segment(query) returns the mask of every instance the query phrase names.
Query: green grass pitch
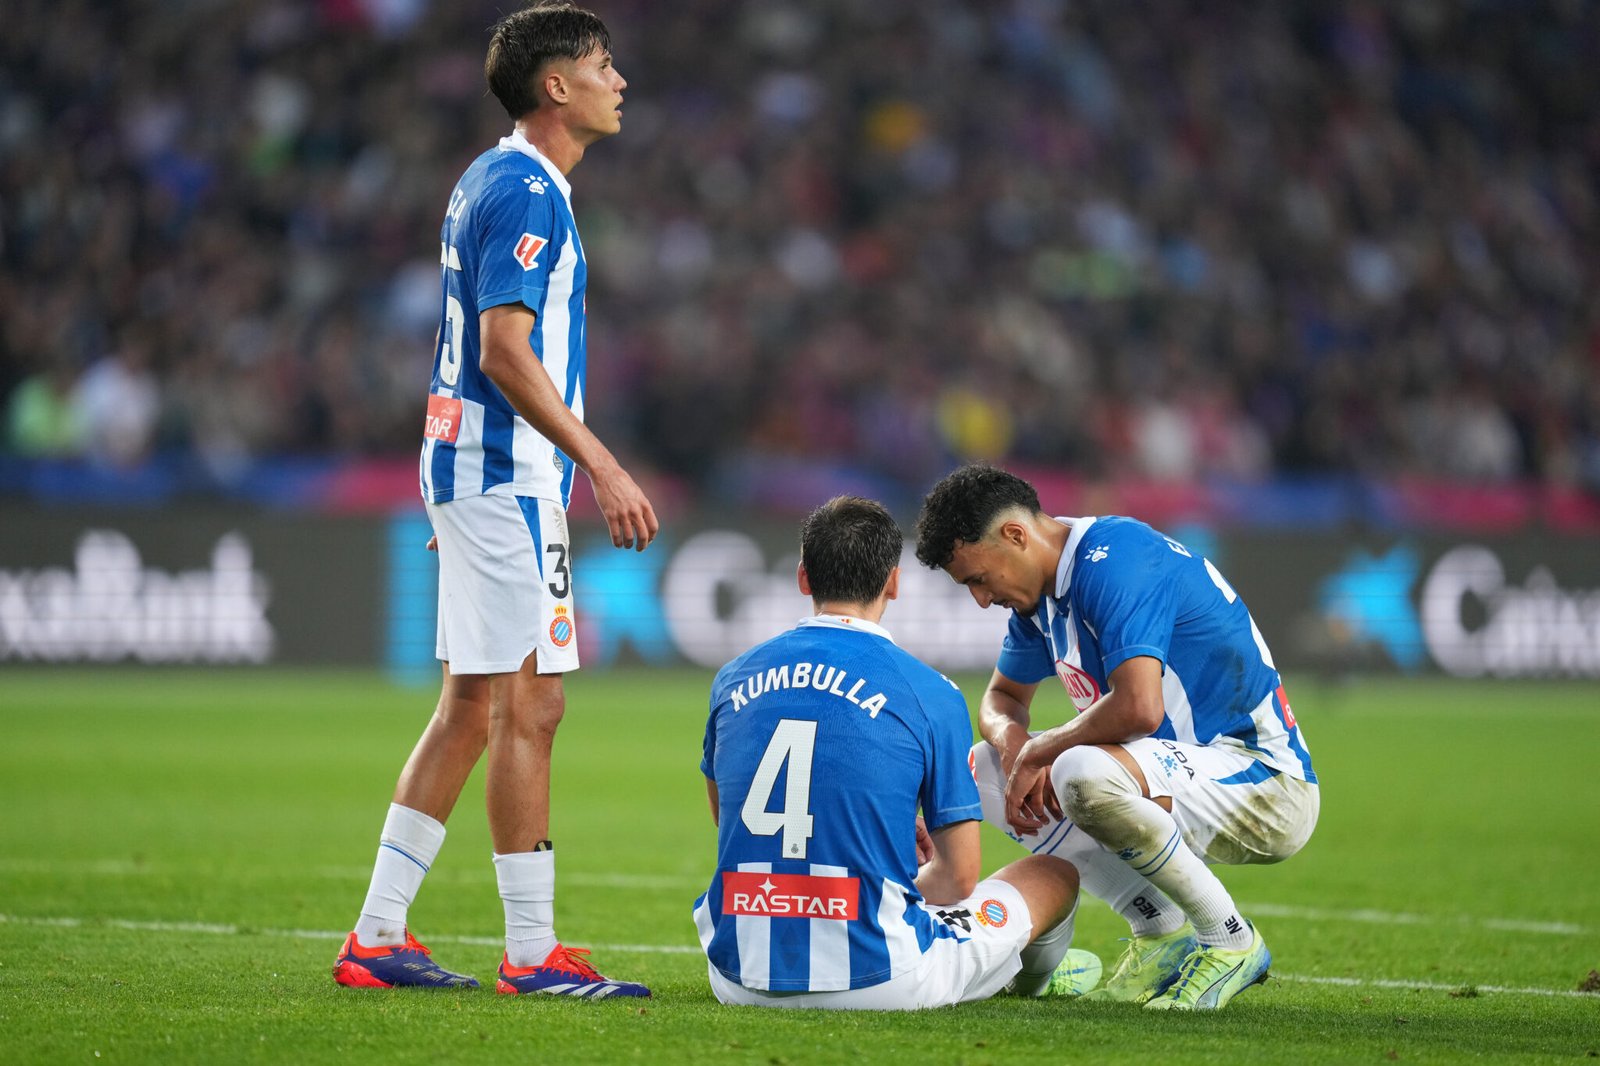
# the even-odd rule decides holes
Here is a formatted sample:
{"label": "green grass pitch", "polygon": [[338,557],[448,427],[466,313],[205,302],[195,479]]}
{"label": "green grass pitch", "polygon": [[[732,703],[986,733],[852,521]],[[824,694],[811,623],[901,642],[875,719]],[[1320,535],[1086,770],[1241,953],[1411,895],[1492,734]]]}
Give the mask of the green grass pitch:
{"label": "green grass pitch", "polygon": [[[350,991],[333,986],[329,966],[360,905],[394,776],[432,707],[433,692],[394,687],[372,674],[281,672],[56,671],[0,668],[0,1061],[113,1062],[941,1063],[1542,1062],[1600,1058],[1600,993],[1577,991],[1600,962],[1600,690],[1592,685],[1359,681],[1338,687],[1288,679],[1324,784],[1321,823],[1306,851],[1281,866],[1220,871],[1275,953],[1274,978],[1214,1016],[1154,1015],[1106,1004],[1002,1000],[910,1016],[722,1009],[709,995],[689,907],[707,878],[714,842],[698,768],[706,673],[584,671],[569,683],[569,712],[557,744],[553,834],[559,845],[557,924],[568,943],[592,946],[604,971],[654,984],[649,1003],[537,1001],[478,992]],[[492,980],[502,930],[478,777],[458,807],[446,846],[411,915],[414,928],[446,965]],[[1080,911],[1078,944],[1111,960],[1126,929],[1098,902]],[[1018,853],[1007,839],[985,830],[986,866],[994,869]],[[1048,692],[1040,716],[1066,706]]]}

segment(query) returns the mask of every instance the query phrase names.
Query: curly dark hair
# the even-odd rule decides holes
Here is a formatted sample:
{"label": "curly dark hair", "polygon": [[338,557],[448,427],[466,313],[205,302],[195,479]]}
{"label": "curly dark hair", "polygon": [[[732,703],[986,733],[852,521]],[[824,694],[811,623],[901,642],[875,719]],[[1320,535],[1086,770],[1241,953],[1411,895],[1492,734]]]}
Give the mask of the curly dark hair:
{"label": "curly dark hair", "polygon": [[801,561],[806,570],[814,602],[870,604],[883,592],[892,570],[899,564],[904,538],[893,517],[881,503],[856,496],[837,496],[816,509],[801,523]]}
{"label": "curly dark hair", "polygon": [[941,569],[949,565],[958,542],[975,543],[983,538],[999,514],[1019,505],[1034,513],[1041,512],[1039,497],[1032,485],[1022,479],[988,464],[974,463],[961,467],[947,475],[934,486],[925,499],[916,523],[916,555],[920,562],[932,569]]}
{"label": "curly dark hair", "polygon": [[609,31],[600,17],[565,0],[546,0],[505,16],[494,26],[484,68],[487,85],[511,118],[516,119],[538,108],[540,101],[535,81],[550,60],[561,58],[577,61],[595,51],[610,52],[611,42]]}

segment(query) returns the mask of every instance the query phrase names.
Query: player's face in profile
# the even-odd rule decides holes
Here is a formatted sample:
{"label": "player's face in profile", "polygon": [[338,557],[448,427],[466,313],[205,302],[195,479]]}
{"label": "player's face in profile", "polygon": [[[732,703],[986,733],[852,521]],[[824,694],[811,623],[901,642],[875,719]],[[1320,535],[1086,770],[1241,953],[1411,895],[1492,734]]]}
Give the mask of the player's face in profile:
{"label": "player's face in profile", "polygon": [[586,133],[594,140],[617,133],[621,127],[622,92],[627,84],[614,67],[611,54],[607,51],[597,49],[568,66],[570,122],[575,132]]}
{"label": "player's face in profile", "polygon": [[1030,581],[1025,569],[1025,556],[1015,545],[992,536],[975,543],[958,541],[946,570],[957,583],[965,585],[979,606],[986,608],[993,605],[1030,615],[1036,610],[1039,593],[1035,582]]}

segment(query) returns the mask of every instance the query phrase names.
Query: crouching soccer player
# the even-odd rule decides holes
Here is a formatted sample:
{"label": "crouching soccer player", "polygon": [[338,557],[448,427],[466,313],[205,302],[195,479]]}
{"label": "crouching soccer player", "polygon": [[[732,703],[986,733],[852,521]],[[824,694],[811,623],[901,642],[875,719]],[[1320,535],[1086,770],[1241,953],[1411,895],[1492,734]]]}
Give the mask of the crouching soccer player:
{"label": "crouching soccer player", "polygon": [[902,535],[885,508],[873,501],[839,496],[812,513],[802,525],[799,587],[813,599],[816,614],[727,664],[714,679],[702,766],[718,833],[718,870],[693,910],[715,996],[726,1004],[843,1009],[917,1009],[986,998],[1004,990],[1042,995],[1071,941],[1078,875],[1069,863],[1051,856],[1028,856],[979,881],[979,796],[966,762],[972,729],[965,701],[952,682],[897,647],[879,621],[898,588]]}
{"label": "crouching soccer player", "polygon": [[[1033,486],[992,466],[970,465],[947,476],[927,495],[918,523],[917,558],[967,586],[978,605],[1011,608],[1010,627],[978,716],[982,742],[971,753],[987,819],[1035,852],[1065,857],[1079,869],[1084,887],[1129,920],[1134,937],[1105,984],[1088,997],[1141,1003],[1150,1009],[1216,1009],[1266,974],[1271,959],[1260,933],[1243,917],[1208,863],[1274,863],[1300,850],[1318,820],[1319,790],[1308,752],[1264,639],[1235,591],[1211,563],[1143,523],[1124,517],[1054,518],[1042,511]],[[1064,684],[1079,714],[1065,725],[1030,735],[1029,709],[1039,682],[1054,675]]]}

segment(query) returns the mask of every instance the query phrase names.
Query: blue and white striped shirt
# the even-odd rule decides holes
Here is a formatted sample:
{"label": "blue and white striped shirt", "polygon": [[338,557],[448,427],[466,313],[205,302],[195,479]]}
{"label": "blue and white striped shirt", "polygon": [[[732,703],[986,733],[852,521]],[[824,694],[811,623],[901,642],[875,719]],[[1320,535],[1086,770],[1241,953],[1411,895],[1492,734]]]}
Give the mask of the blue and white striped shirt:
{"label": "blue and white striped shirt", "polygon": [[1131,517],[1063,518],[1072,528],[1058,568],[1056,590],[1041,597],[1032,616],[1014,612],[996,669],[1014,681],[1030,685],[1056,674],[1080,713],[1107,692],[1109,674],[1126,659],[1143,655],[1158,659],[1163,665],[1164,718],[1154,737],[1204,745],[1230,739],[1241,744],[1265,764],[1261,777],[1275,771],[1316,783],[1307,747],[1288,703],[1270,652],[1243,601],[1211,562],[1194,556],[1185,546]]}
{"label": "blue and white striped shirt", "polygon": [[434,504],[481,494],[513,494],[569,502],[574,463],[523,419],[480,367],[479,313],[499,305],[521,303],[536,313],[529,344],[569,408],[582,421],[586,372],[585,296],[587,268],[570,205],[570,187],[561,172],[517,131],[474,161],[454,188],[441,231],[442,306],[438,348],[435,354],[420,468],[422,495]]}
{"label": "blue and white striped shirt", "polygon": [[983,816],[968,761],[972,732],[965,700],[952,682],[896,646],[883,629],[860,619],[818,615],[725,665],[713,683],[701,771],[717,785],[719,805],[717,873],[694,907],[695,924],[710,962],[732,982],[765,991],[834,991],[875,986],[916,967],[935,941],[960,935],[918,905],[915,821],[919,805],[930,830]]}

